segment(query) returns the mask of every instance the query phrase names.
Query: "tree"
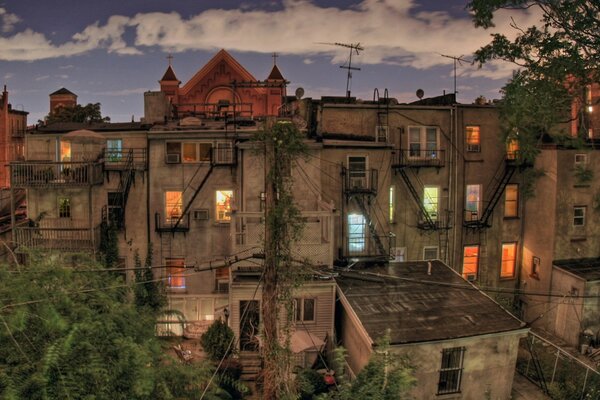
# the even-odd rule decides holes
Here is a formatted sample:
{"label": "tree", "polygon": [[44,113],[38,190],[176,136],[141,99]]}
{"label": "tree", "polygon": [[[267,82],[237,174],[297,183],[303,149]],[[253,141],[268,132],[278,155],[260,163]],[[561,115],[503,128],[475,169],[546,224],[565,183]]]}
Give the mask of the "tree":
{"label": "tree", "polygon": [[[513,23],[513,27],[517,30],[517,36],[513,41],[501,34],[493,34],[491,43],[476,51],[474,60],[481,65],[491,60],[504,60],[515,64],[520,70],[503,89],[504,102],[501,106],[501,116],[506,136],[519,132],[519,140],[533,143],[545,136],[564,136],[566,130],[556,129],[559,125],[579,116],[583,112],[585,87],[590,83],[600,81],[600,19],[600,3],[594,0],[551,1],[547,0],[472,0],[467,7],[472,12],[475,25],[485,28],[493,27],[494,14],[501,9],[523,10],[528,9],[541,11],[542,18],[538,26],[521,27]],[[572,113],[571,106],[580,108]]]}
{"label": "tree", "polygon": [[165,357],[159,341],[155,336],[155,314],[125,301],[129,290],[122,278],[101,270],[101,266],[88,262],[67,268],[60,265],[62,261],[56,256],[38,256],[31,254],[29,265],[18,270],[14,267],[0,266],[0,379],[0,399],[80,399],[84,398],[105,399],[154,399],[199,398],[214,369],[210,364],[191,369]]}
{"label": "tree", "polygon": [[48,124],[59,122],[77,122],[81,123],[104,122],[110,122],[110,117],[102,117],[101,110],[101,103],[89,103],[84,106],[78,104],[71,107],[60,107],[50,113],[45,117],[44,121]]}
{"label": "tree", "polygon": [[154,275],[152,266],[153,252],[153,248],[152,243],[148,243],[148,250],[143,268],[138,250],[134,254],[135,276],[136,284],[134,288],[135,298],[135,302],[138,308],[147,308],[158,315],[167,304],[167,300],[164,285],[162,281],[156,279]]}

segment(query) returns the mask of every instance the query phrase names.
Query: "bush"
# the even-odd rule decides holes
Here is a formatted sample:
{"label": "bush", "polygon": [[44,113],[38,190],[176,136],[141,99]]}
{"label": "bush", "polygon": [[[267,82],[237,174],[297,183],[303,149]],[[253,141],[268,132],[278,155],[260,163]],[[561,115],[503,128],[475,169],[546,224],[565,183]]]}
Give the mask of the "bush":
{"label": "bush", "polygon": [[313,399],[313,395],[317,395],[323,393],[327,391],[327,386],[322,375],[315,370],[311,369],[305,369],[300,371],[296,377],[296,384],[299,395],[301,400],[309,400]]}
{"label": "bush", "polygon": [[213,361],[219,361],[227,355],[231,355],[232,346],[231,346],[234,336],[233,331],[222,320],[216,320],[202,336],[201,339],[201,343],[205,351]]}

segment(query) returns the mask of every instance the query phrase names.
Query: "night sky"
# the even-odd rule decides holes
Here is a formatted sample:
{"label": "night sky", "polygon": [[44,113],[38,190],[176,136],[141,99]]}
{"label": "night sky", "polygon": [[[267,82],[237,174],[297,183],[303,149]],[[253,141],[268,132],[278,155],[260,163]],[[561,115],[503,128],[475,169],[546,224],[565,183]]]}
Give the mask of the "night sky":
{"label": "night sky", "polygon": [[[229,0],[93,0],[63,0],[59,1],[12,0],[0,2],[0,77],[9,90],[9,99],[14,108],[30,111],[29,124],[34,123],[49,111],[48,94],[64,86],[78,95],[80,103],[101,102],[103,114],[115,121],[139,120],[143,113],[143,91],[158,89],[158,82],[168,65],[167,54],[173,53],[172,64],[178,78],[184,83],[221,48],[226,49],[258,79],[265,79],[274,63],[270,53],[278,52],[277,63],[285,77],[291,82],[287,93],[293,94],[297,87],[304,87],[306,96],[345,95],[346,71],[339,68],[348,59],[348,50],[318,43],[323,42],[361,43],[366,49],[353,58],[353,65],[362,69],[353,73],[352,96],[370,100],[376,87],[382,95],[384,88],[401,101],[416,100],[415,90],[422,88],[426,97],[453,91],[452,61],[441,54],[471,58],[472,51],[489,42],[491,32],[513,33],[508,13],[499,15],[493,32],[474,28],[465,7],[467,0],[374,0],[352,1],[330,0],[239,1]],[[458,100],[470,104],[479,94],[491,99],[500,97],[499,90],[514,71],[514,65],[495,63],[481,69],[464,62],[458,69]],[[528,27],[540,17],[533,11],[513,15],[517,24]]]}

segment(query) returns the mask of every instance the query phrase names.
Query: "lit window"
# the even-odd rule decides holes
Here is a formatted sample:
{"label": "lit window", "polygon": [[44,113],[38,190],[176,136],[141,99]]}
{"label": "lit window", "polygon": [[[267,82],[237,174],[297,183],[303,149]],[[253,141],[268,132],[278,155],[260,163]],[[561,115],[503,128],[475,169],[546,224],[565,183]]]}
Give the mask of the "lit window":
{"label": "lit window", "polygon": [[167,222],[174,222],[180,218],[182,214],[182,191],[166,191],[165,194],[165,214]]}
{"label": "lit window", "polygon": [[63,197],[59,197],[61,198],[58,198],[58,210],[59,218],[70,218],[71,216],[71,205],[70,198]]}
{"label": "lit window", "polygon": [[480,126],[466,126],[466,136],[467,152],[480,152]]}
{"label": "lit window", "polygon": [[465,347],[458,347],[454,348],[443,349],[439,380],[438,385],[438,390],[437,394],[444,394],[460,392]]}
{"label": "lit window", "polygon": [[186,287],[185,276],[185,258],[166,258],[167,280],[167,284],[169,288],[181,289]]}
{"label": "lit window", "polygon": [[517,243],[504,243],[502,246],[502,257],[501,274],[501,278],[513,278],[515,275],[516,257]]}
{"label": "lit window", "polygon": [[576,206],[574,207],[573,208],[573,226],[577,227],[581,227],[585,226],[586,211],[586,207],[584,206]]}
{"label": "lit window", "polygon": [[216,218],[217,222],[227,222],[231,221],[231,210],[233,194],[233,191],[229,190],[217,190],[216,193]]}
{"label": "lit window", "polygon": [[505,200],[504,217],[518,217],[518,184],[507,184],[505,191]]}
{"label": "lit window", "polygon": [[436,221],[438,218],[439,188],[434,186],[425,186],[424,189],[423,206],[428,215],[431,220]]}
{"label": "lit window", "polygon": [[349,156],[347,161],[348,163],[348,182],[351,189],[367,189],[367,158],[364,156]]}
{"label": "lit window", "polygon": [[438,246],[425,246],[423,249],[423,260],[434,260],[439,259],[439,250]]}
{"label": "lit window", "polygon": [[183,161],[184,163],[203,162],[210,161],[211,157],[212,143],[183,142],[182,147]]}
{"label": "lit window", "polygon": [[465,221],[477,221],[480,216],[480,203],[481,185],[467,185],[466,191],[465,214]]}
{"label": "lit window", "polygon": [[438,158],[439,147],[438,138],[438,130],[436,127],[418,126],[412,126],[408,128],[409,132],[408,138],[409,140],[408,147],[409,145],[409,157],[425,158],[430,159],[434,159]]}
{"label": "lit window", "polygon": [[310,322],[315,321],[315,298],[295,298],[294,301],[295,312],[294,317],[295,321]]}
{"label": "lit window", "polygon": [[350,253],[359,253],[365,250],[365,233],[366,222],[364,216],[359,214],[348,214],[348,248]]}
{"label": "lit window", "polygon": [[389,191],[389,222],[394,224],[395,220],[395,186],[390,186]]}
{"label": "lit window", "polygon": [[519,143],[517,139],[515,138],[511,138],[507,140],[506,147],[507,154],[506,158],[509,160],[516,160],[517,158],[518,153],[519,149]]}
{"label": "lit window", "polygon": [[463,277],[468,280],[471,281],[476,279],[478,273],[479,251],[479,245],[464,246],[463,257]]}
{"label": "lit window", "polygon": [[71,143],[67,141],[60,141],[60,151],[59,160],[62,162],[67,162],[72,160],[71,157],[72,156],[71,151]]}

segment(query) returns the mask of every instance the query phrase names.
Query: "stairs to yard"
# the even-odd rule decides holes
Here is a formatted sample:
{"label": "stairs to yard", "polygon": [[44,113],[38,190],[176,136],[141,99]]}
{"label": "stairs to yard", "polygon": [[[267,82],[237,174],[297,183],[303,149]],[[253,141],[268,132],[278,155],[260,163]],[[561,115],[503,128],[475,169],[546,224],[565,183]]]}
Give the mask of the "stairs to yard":
{"label": "stairs to yard", "polygon": [[262,364],[259,353],[255,352],[241,351],[239,354],[239,361],[242,366],[242,371],[240,379],[245,382],[252,381],[256,381],[261,371],[261,364]]}

